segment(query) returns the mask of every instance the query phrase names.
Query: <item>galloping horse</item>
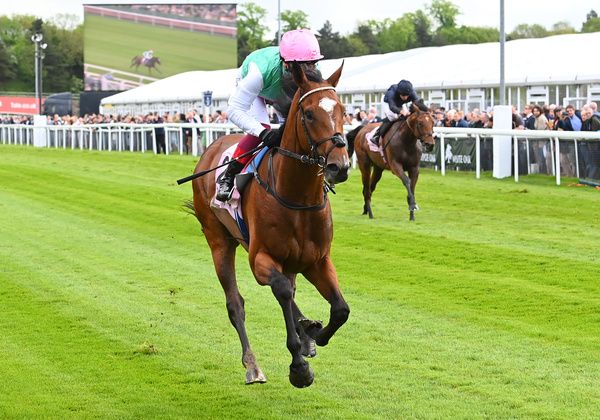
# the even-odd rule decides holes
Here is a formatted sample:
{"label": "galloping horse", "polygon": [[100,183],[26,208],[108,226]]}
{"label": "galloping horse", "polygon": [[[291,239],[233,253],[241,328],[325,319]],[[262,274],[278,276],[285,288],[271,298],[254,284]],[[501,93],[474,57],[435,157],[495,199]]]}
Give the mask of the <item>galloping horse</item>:
{"label": "galloping horse", "polygon": [[[257,282],[261,285],[270,287],[283,312],[287,335],[287,347],[292,357],[289,380],[296,388],[312,385],[314,375],[304,356],[315,356],[315,345],[326,346],[334,333],[348,320],[349,308],[341,293],[335,268],[329,255],[333,233],[331,210],[326,191],[326,185],[345,181],[350,163],[343,134],[343,121],[344,109],[335,91],[344,64],[326,80],[314,75],[309,78],[300,65],[294,63],[291,72],[298,87],[292,103],[280,145],[268,152],[257,170],[254,182],[249,182],[242,195],[242,215],[248,227],[249,242],[234,237],[211,209],[211,201],[215,194],[215,177],[196,178],[193,183],[193,207],[211,251],[216,273],[226,295],[226,305],[230,321],[238,333],[242,348],[242,362],[246,370],[246,384],[266,382],[266,378],[256,361],[246,334],[244,300],[238,290],[234,265],[236,248],[241,243],[247,250],[251,269]],[[300,272],[330,304],[330,317],[328,325],[307,319],[295,303],[296,276]],[[223,151],[240,140],[240,135],[227,135],[220,138],[207,149],[195,169],[195,173],[217,166]]]}
{"label": "galloping horse", "polygon": [[354,130],[347,134],[349,149],[355,151],[362,178],[364,204],[363,215],[368,214],[372,220],[371,197],[382,175],[383,169],[390,169],[403,183],[408,193],[407,198],[411,221],[414,221],[414,212],[418,207],[415,200],[415,189],[419,174],[419,165],[422,153],[422,145],[416,140],[420,139],[428,149],[434,145],[433,131],[434,121],[427,107],[422,102],[412,103],[411,113],[405,121],[397,120],[380,141],[383,151],[383,155],[378,151],[372,151],[367,143],[366,134],[372,131],[379,123],[372,123]]}
{"label": "galloping horse", "polygon": [[161,64],[160,58],[158,57],[153,57],[147,60],[146,60],[141,56],[136,56],[132,58],[130,66],[131,67],[135,66],[135,70],[137,71],[140,65],[144,65],[148,68],[148,72],[150,73],[152,69],[153,69],[160,73],[160,71],[156,66],[157,64]]}

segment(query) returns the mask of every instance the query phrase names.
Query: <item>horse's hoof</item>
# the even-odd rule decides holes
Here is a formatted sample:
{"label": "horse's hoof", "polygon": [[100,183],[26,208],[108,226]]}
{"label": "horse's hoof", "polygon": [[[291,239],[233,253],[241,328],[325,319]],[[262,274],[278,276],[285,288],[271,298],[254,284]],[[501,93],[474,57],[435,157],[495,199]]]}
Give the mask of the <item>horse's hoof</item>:
{"label": "horse's hoof", "polygon": [[308,336],[314,340],[317,336],[319,332],[323,327],[322,321],[313,320],[305,319],[300,319],[299,324],[300,326]]}
{"label": "horse's hoof", "polygon": [[297,367],[290,365],[290,372],[289,377],[290,383],[294,386],[298,388],[302,388],[310,386],[313,382],[314,378],[314,374],[311,367],[307,362],[303,361],[301,365]]}
{"label": "horse's hoof", "polygon": [[246,373],[246,384],[249,385],[259,383],[267,383],[267,379],[259,367],[252,369],[248,369]]}

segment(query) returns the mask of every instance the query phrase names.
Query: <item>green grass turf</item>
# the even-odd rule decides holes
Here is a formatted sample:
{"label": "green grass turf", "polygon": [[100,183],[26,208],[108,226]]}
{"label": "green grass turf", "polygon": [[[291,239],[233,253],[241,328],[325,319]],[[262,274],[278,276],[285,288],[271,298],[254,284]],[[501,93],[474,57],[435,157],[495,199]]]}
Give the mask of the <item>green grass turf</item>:
{"label": "green grass turf", "polygon": [[[594,418],[600,411],[600,263],[599,192],[589,187],[556,186],[552,177],[523,177],[520,183],[452,172],[445,177],[424,170],[416,192],[421,211],[410,224],[404,194],[399,181],[386,172],[373,198],[374,221],[363,217],[358,171],[331,196],[335,228],[333,255],[344,293],[352,311],[349,321],[311,363],[315,373],[315,383],[299,391],[287,382],[289,359],[281,312],[270,290],[256,285],[249,272],[244,251],[239,249],[238,269],[240,289],[246,299],[247,327],[258,360],[269,380],[266,385],[245,386],[239,341],[227,317],[223,293],[215,277],[209,252],[197,221],[181,209],[182,202],[191,197],[191,185],[176,186],[175,180],[190,173],[195,163],[194,157],[43,149],[0,145],[0,417],[237,418]],[[310,318],[327,319],[328,307],[312,286],[300,278],[296,299]]]}
{"label": "green grass turf", "polygon": [[[151,77],[164,77],[187,71],[198,70],[211,70],[231,68],[236,67],[237,59],[237,47],[235,38],[188,31],[91,15],[86,15],[84,32],[85,58],[85,63],[97,65],[133,73],[136,73],[135,67],[130,67],[131,59],[146,50],[153,49],[155,56],[161,58],[161,64],[157,66],[161,73],[152,70]],[[140,66],[136,72],[143,75],[148,75],[148,68]]]}

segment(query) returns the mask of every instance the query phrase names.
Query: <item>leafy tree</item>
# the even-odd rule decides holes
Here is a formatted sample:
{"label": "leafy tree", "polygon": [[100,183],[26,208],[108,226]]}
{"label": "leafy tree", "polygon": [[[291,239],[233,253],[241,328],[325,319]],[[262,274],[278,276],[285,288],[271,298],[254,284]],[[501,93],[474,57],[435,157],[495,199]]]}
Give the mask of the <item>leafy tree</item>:
{"label": "leafy tree", "polygon": [[11,56],[10,51],[0,37],[0,86],[4,86],[7,82],[11,80],[16,76],[15,67],[15,61],[14,56]]}
{"label": "leafy tree", "polygon": [[359,56],[371,54],[369,47],[365,44],[361,38],[354,34],[352,34],[346,37],[348,43],[351,50],[351,56]]}
{"label": "leafy tree", "polygon": [[292,30],[298,29],[309,28],[308,15],[304,11],[298,10],[295,11],[288,10],[281,12],[281,20],[284,24],[282,26],[282,33]]}
{"label": "leafy tree", "polygon": [[498,41],[499,37],[499,32],[496,28],[461,26],[460,27],[448,28],[440,28],[435,37],[436,46],[437,45],[468,44],[473,44]]}
{"label": "leafy tree", "polygon": [[598,32],[600,31],[600,19],[597,13],[592,9],[586,16],[586,20],[582,26],[581,32],[585,33]]}
{"label": "leafy tree", "polygon": [[[367,54],[377,54],[380,52],[377,38],[373,31],[372,27],[366,24],[361,24],[353,34],[349,37],[350,41],[353,46],[354,50],[354,56],[362,55]],[[367,52],[361,53],[357,50],[363,51],[365,47]]]}
{"label": "leafy tree", "polygon": [[530,24],[520,24],[515,27],[515,29],[507,35],[507,40],[511,40],[527,38],[542,38],[548,36],[548,31],[542,25],[536,24],[528,25]]}
{"label": "leafy tree", "polygon": [[575,29],[567,22],[565,21],[560,21],[553,24],[550,31],[549,32],[550,35],[567,34],[576,33]]}
{"label": "leafy tree", "polygon": [[246,56],[250,53],[254,51],[267,46],[269,42],[264,40],[268,27],[262,24],[265,20],[267,12],[264,8],[252,2],[248,2],[241,5],[244,9],[238,11],[237,21],[238,53],[238,65],[241,65]]}
{"label": "leafy tree", "polygon": [[380,50],[383,53],[397,51],[401,51],[413,48],[418,47],[418,43],[414,25],[410,14],[405,14],[394,21],[386,19],[382,28],[378,35],[378,39]]}
{"label": "leafy tree", "polygon": [[456,19],[460,12],[457,6],[456,6],[451,2],[447,0],[433,0],[429,8],[430,14],[439,25],[439,28],[451,28],[456,26]]}
{"label": "leafy tree", "polygon": [[416,12],[409,14],[413,24],[418,46],[424,47],[432,45],[432,23],[430,19],[425,12],[421,10],[417,10]]}
{"label": "leafy tree", "polygon": [[594,9],[592,9],[586,16],[586,21],[588,21],[592,19],[598,18],[598,15]]}
{"label": "leafy tree", "polygon": [[340,36],[338,32],[333,31],[331,23],[327,20],[317,34],[319,41],[321,53],[327,59],[339,58],[343,57],[352,56],[353,51],[349,40]]}

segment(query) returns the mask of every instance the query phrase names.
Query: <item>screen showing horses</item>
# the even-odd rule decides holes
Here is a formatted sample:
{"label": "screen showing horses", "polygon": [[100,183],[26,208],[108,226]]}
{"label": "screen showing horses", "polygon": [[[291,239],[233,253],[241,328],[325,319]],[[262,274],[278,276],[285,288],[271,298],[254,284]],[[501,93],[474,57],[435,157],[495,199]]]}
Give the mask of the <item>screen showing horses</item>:
{"label": "screen showing horses", "polygon": [[166,4],[84,4],[84,69],[85,90],[126,90],[186,71],[227,69],[237,67],[237,13],[235,4]]}

